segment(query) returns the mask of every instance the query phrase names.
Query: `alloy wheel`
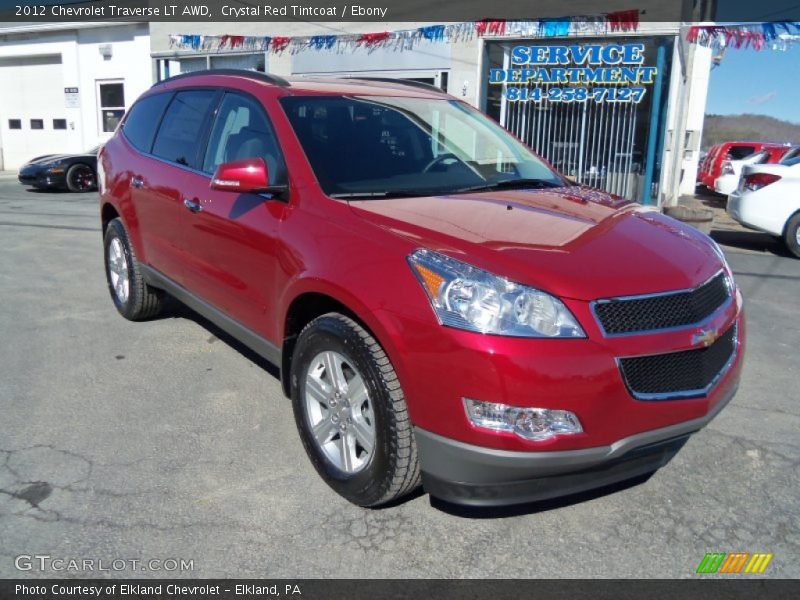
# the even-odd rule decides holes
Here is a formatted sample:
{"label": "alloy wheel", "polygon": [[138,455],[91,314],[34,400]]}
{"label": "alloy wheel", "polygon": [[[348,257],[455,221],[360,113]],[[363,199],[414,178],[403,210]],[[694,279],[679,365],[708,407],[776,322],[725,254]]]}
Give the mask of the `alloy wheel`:
{"label": "alloy wheel", "polygon": [[128,265],[124,250],[122,243],[118,237],[114,237],[111,241],[108,247],[107,255],[109,275],[109,280],[116,297],[121,304],[125,304],[128,299],[130,288]]}
{"label": "alloy wheel", "polygon": [[75,189],[82,191],[86,191],[91,189],[95,186],[94,175],[92,169],[86,166],[78,166],[71,174],[71,181]]}
{"label": "alloy wheel", "polygon": [[305,408],[314,443],[336,467],[348,474],[354,474],[365,468],[373,453],[376,435],[375,422],[371,403],[363,378],[351,361],[341,354],[332,351],[318,353],[311,361],[305,377]]}

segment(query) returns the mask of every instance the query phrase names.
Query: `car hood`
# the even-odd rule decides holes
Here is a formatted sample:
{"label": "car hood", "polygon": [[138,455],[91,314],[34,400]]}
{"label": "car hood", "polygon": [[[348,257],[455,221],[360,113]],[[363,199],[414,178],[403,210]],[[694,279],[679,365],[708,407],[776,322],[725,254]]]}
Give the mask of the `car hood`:
{"label": "car hood", "polygon": [[47,163],[56,162],[67,160],[72,160],[76,158],[84,158],[88,160],[97,158],[93,155],[89,154],[84,155],[82,154],[53,154],[51,155],[43,155],[30,160],[26,165],[39,165]]}
{"label": "car hood", "polygon": [[428,197],[351,201],[350,205],[357,215],[422,247],[442,252],[486,270],[524,284],[537,287],[563,297],[585,300],[607,297],[658,292],[695,287],[721,269],[721,259],[707,237],[695,229],[658,212],[588,188],[566,187],[557,189],[506,191]]}

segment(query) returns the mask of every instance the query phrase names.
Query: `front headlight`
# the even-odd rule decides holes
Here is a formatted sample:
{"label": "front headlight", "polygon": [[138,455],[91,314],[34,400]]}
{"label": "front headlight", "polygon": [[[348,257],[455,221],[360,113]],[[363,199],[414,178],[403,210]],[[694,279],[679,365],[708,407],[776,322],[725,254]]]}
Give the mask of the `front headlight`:
{"label": "front headlight", "polygon": [[60,162],[56,161],[55,162],[51,162],[41,165],[47,172],[54,173],[60,173],[64,171],[64,169]]}
{"label": "front headlight", "polygon": [[408,257],[408,262],[429,298],[439,320],[443,325],[483,333],[521,337],[562,337],[571,338],[586,336],[574,317],[559,299],[542,291],[513,282],[441,254],[425,249],[418,249]]}
{"label": "front headlight", "polygon": [[715,252],[718,256],[723,266],[726,276],[726,283],[728,286],[732,294],[736,288],[735,282],[733,276],[733,272],[724,254],[722,249],[714,239],[709,236],[708,237]]}

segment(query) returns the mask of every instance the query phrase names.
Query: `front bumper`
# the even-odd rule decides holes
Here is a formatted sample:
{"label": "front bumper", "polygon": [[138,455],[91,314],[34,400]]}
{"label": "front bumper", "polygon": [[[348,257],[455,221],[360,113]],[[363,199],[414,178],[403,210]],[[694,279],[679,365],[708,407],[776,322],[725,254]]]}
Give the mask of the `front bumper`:
{"label": "front bumper", "polygon": [[544,500],[606,486],[653,472],[667,464],[686,442],[690,435],[703,427],[716,416],[735,394],[736,385],[727,389],[712,411],[700,418],[629,436],[609,445],[568,451],[524,452],[500,450],[467,444],[417,428],[415,432],[421,463],[423,484],[427,492],[440,499],[455,503],[474,506],[499,506]]}
{"label": "front bumper", "polygon": [[65,173],[51,173],[40,169],[28,170],[22,169],[18,175],[18,180],[21,184],[30,186],[41,189],[52,189],[66,187]]}

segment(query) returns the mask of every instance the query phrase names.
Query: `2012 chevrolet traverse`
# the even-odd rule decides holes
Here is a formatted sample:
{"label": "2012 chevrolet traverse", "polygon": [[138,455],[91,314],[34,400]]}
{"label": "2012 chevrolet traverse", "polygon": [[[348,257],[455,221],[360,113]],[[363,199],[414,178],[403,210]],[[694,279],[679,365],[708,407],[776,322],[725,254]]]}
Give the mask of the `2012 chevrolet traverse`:
{"label": "2012 chevrolet traverse", "polygon": [[136,102],[100,155],[99,180],[108,285],[117,310],[129,320],[149,319],[159,312],[165,293],[173,295],[279,366],[284,391],[292,400],[297,428],[313,465],[331,487],[348,500],[363,506],[383,505],[422,484],[430,494],[454,502],[486,506],[522,502],[580,491],[649,473],[664,465],[690,436],[710,421],[736,392],[744,345],[742,301],[721,251],[708,237],[658,212],[569,182],[495,123],[459,100],[421,84],[372,80],[285,79],[251,72],[210,71],[175,77],[155,85]]}

